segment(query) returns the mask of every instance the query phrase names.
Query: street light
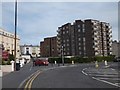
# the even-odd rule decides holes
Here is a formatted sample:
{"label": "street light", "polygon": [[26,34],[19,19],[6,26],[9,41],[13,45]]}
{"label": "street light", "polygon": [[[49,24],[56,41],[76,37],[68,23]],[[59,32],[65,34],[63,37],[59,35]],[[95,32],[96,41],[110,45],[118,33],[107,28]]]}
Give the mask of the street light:
{"label": "street light", "polygon": [[63,45],[62,48],[62,63],[64,67],[64,58],[63,49]]}
{"label": "street light", "polygon": [[15,61],[14,69],[16,72],[16,41],[17,29],[17,0],[15,2],[15,38],[14,42],[15,40],[14,45],[14,53],[15,59],[14,57]]}

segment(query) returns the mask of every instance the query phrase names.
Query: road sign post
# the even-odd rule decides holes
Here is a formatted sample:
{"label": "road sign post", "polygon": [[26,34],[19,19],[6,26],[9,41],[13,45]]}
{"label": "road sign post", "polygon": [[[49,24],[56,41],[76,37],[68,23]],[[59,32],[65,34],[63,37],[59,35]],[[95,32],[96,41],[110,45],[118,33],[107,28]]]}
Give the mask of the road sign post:
{"label": "road sign post", "polygon": [[62,63],[64,67],[64,58],[63,49],[63,45],[62,48]]}
{"label": "road sign post", "polygon": [[72,64],[74,64],[74,61],[72,61]]}
{"label": "road sign post", "polygon": [[95,67],[98,68],[99,67],[98,62],[97,60],[95,63]]}

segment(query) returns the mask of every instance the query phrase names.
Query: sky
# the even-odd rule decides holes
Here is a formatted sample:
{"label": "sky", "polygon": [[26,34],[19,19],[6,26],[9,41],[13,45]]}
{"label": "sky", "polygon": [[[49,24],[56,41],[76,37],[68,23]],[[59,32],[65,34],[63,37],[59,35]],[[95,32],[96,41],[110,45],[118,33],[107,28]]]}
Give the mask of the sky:
{"label": "sky", "polygon": [[[40,41],[42,41],[45,39],[43,38],[49,37],[56,36],[58,27],[59,27],[64,24],[70,22],[68,23],[72,23],[76,20],[94,19],[97,20],[104,22],[109,22],[112,27],[112,32],[113,40],[118,40],[118,2],[19,2],[18,5],[18,15],[17,34],[19,35],[20,39],[20,43],[21,45],[26,44],[39,45]],[[1,6],[2,4],[2,23],[1,28],[2,28],[9,32],[14,33],[14,3],[12,2],[2,2]]]}

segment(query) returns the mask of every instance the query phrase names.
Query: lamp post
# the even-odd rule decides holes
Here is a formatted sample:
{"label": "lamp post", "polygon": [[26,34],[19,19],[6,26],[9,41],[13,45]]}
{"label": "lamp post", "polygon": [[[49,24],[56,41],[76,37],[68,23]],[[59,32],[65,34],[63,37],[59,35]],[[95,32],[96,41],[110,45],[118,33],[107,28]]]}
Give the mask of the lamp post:
{"label": "lamp post", "polygon": [[63,44],[62,47],[62,63],[64,67],[64,59],[63,48]]}
{"label": "lamp post", "polygon": [[16,72],[16,41],[17,29],[17,0],[15,2],[15,33],[14,46],[14,53],[15,59],[14,57],[15,61],[14,69]]}

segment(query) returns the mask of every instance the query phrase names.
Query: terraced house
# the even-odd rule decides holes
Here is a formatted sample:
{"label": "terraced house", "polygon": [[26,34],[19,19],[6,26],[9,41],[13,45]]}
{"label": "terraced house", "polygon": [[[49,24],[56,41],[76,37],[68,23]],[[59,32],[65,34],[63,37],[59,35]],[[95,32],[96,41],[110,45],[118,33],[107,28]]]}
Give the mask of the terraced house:
{"label": "terraced house", "polygon": [[[9,52],[9,53],[14,55],[14,48],[15,42],[14,44],[15,36],[13,33],[8,32],[5,30],[1,28],[0,29],[0,45],[2,45],[2,51],[5,52],[5,51]],[[16,43],[16,58],[19,58],[20,56],[20,48],[19,43],[20,45],[20,39],[18,35],[17,34]]]}

